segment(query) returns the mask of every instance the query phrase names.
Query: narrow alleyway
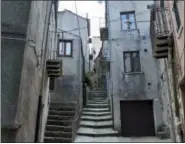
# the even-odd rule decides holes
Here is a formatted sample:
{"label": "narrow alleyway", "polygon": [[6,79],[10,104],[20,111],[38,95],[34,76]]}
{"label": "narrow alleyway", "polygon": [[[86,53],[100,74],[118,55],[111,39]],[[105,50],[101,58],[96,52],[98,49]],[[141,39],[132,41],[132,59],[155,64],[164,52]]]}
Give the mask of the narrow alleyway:
{"label": "narrow alleyway", "polygon": [[86,106],[83,110],[83,112],[81,118],[79,129],[78,129],[76,138],[74,142],[173,142],[169,139],[165,139],[163,140],[156,137],[143,137],[139,138],[131,137],[120,137],[118,132],[114,130],[113,129],[112,115],[111,112],[109,103],[104,91],[100,90],[95,90],[97,91],[91,91],[89,94],[89,100]]}
{"label": "narrow alleyway", "polygon": [[91,91],[89,94],[89,100],[86,106],[83,110],[83,112],[81,118],[80,126],[78,130],[77,135],[75,142],[89,142],[89,140],[93,137],[94,139],[99,138],[109,137],[109,138],[113,137],[118,136],[118,132],[113,130],[112,127],[113,127],[112,122],[112,116],[109,105],[108,101],[106,98],[105,92],[102,90],[98,90],[94,91]]}

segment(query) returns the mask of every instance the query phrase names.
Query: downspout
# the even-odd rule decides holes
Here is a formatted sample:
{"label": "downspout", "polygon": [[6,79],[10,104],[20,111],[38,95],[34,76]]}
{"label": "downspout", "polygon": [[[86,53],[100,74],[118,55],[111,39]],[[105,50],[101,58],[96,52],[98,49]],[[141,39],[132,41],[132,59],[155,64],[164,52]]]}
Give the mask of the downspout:
{"label": "downspout", "polygon": [[112,73],[112,60],[113,62],[112,57],[112,45],[111,32],[110,28],[109,15],[109,1],[105,1],[105,5],[106,17],[106,25],[108,28],[108,38],[109,46],[110,60],[110,80],[111,90],[110,95],[112,107],[112,113],[113,127],[114,129],[114,104],[113,100],[114,102],[113,95],[113,88]]}
{"label": "downspout", "polygon": [[[53,3],[53,1],[52,1],[50,6],[48,20],[46,17],[45,22],[46,25],[47,22],[47,28],[46,39],[46,43],[44,51],[43,65],[42,70],[41,86],[40,92],[38,104],[37,114],[36,125],[35,140],[35,142],[39,142],[40,130],[40,125],[42,118],[42,114],[44,105],[42,103],[42,97],[43,99],[42,93],[44,85],[45,71],[46,60],[47,54],[48,39],[49,31],[50,20],[52,7]],[[42,42],[42,48],[44,43],[44,38]],[[44,30],[45,28],[45,27],[44,25]]]}

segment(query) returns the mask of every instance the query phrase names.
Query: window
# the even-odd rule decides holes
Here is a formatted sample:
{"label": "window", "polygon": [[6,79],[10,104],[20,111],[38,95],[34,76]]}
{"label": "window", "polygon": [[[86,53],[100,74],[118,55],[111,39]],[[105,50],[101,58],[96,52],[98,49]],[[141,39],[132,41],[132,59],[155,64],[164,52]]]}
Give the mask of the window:
{"label": "window", "polygon": [[62,56],[72,57],[72,41],[70,40],[59,40],[59,55]]}
{"label": "window", "polygon": [[124,67],[124,71],[125,73],[134,72],[139,72],[141,71],[140,64],[140,60],[139,51],[130,51],[128,52],[123,52]]}
{"label": "window", "polygon": [[129,12],[121,12],[121,20],[122,30],[127,30],[136,29],[135,13],[134,11],[133,11]]}
{"label": "window", "polygon": [[176,20],[177,30],[178,31],[181,25],[181,23],[178,9],[177,4],[177,2],[178,1],[174,0],[173,7],[173,8],[175,15]]}

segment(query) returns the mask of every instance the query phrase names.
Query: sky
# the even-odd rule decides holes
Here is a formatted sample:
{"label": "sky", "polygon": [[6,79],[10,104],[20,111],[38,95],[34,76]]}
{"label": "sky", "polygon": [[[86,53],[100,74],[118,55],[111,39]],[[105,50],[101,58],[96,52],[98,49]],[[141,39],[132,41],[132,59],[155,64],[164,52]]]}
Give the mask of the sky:
{"label": "sky", "polygon": [[[104,26],[105,22],[104,21],[105,13],[105,9],[104,2],[100,3],[97,1],[76,1],[77,7],[77,11],[78,15],[85,17],[86,17],[87,13],[91,21],[91,36],[99,36],[99,28]],[[58,11],[63,11],[61,10],[67,9],[71,11],[76,13],[75,6],[75,1],[60,1],[59,3],[59,7]]]}

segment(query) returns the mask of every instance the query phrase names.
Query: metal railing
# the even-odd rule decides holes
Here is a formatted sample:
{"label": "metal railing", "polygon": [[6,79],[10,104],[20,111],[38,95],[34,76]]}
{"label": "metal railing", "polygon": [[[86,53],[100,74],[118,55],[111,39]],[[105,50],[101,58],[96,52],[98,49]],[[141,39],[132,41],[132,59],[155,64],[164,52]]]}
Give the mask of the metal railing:
{"label": "metal railing", "polygon": [[47,58],[53,60],[61,60],[62,59],[62,55],[60,55],[58,51],[54,50],[56,51],[49,51],[47,55]]}

